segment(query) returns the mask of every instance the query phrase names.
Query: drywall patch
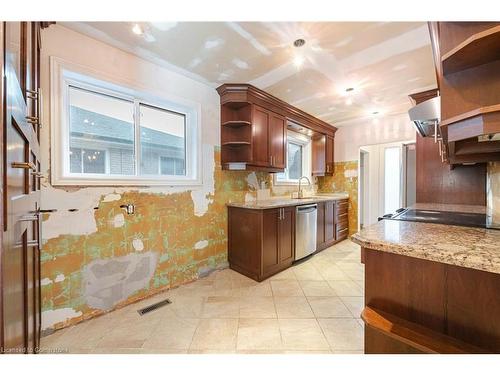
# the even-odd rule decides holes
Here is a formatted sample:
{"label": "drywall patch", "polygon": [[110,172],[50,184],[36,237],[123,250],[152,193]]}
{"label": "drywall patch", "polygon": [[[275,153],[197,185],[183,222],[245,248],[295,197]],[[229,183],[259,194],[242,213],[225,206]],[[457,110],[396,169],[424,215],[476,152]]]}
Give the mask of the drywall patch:
{"label": "drywall patch", "polygon": [[137,251],[143,251],[144,249],[144,245],[141,239],[137,238],[135,238],[132,242],[132,244],[133,248]]}
{"label": "drywall patch", "polygon": [[118,303],[125,300],[134,293],[148,286],[149,283],[153,276],[157,264],[158,256],[157,252],[148,252],[144,253],[133,253],[126,256],[95,260],[83,268],[84,296],[89,307],[105,310],[111,309]]}
{"label": "drywall patch", "polygon": [[112,193],[113,194],[108,194],[103,198],[102,202],[108,202],[117,201],[121,199],[121,195],[120,194]]}
{"label": "drywall patch", "polygon": [[253,190],[258,190],[259,188],[259,184],[257,176],[255,172],[251,172],[247,177],[246,179],[247,181],[248,187]]}
{"label": "drywall patch", "polygon": [[113,225],[115,228],[122,227],[125,223],[125,219],[123,214],[116,214],[113,220]]}
{"label": "drywall patch", "polygon": [[353,178],[358,176],[358,172],[357,169],[346,169],[344,173],[344,176],[347,178]]}
{"label": "drywall patch", "polygon": [[195,243],[194,247],[196,250],[200,250],[207,247],[208,245],[208,241],[206,240],[202,240]]}
{"label": "drywall patch", "polygon": [[42,312],[41,323],[41,329],[43,330],[48,328],[52,328],[56,323],[60,323],[65,322],[70,319],[78,317],[82,315],[82,311],[76,311],[71,308],[60,308],[62,309],[51,310],[47,310]]}
{"label": "drywall patch", "polygon": [[54,280],[54,282],[59,283],[57,282],[61,282],[65,280],[65,276],[62,274],[58,274]]}
{"label": "drywall patch", "polygon": [[52,282],[53,281],[49,278],[43,278],[41,281],[41,286],[50,285]]}
{"label": "drywall patch", "polygon": [[[203,178],[204,181],[203,186],[199,189],[190,191],[194,206],[194,214],[199,217],[207,213],[209,206],[214,201],[213,198],[215,191],[215,182],[213,173],[204,173]],[[203,144],[203,171],[213,171],[215,168],[215,162],[213,150],[213,145],[207,144]]]}

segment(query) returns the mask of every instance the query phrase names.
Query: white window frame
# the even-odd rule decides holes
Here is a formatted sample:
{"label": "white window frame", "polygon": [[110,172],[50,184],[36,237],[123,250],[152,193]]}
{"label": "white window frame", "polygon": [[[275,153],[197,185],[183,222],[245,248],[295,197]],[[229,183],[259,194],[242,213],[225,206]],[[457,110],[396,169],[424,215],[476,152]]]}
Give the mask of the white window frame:
{"label": "white window frame", "polygon": [[[58,186],[197,186],[202,185],[201,150],[201,108],[199,104],[181,98],[169,96],[143,88],[139,84],[122,78],[110,76],[82,66],[51,56],[50,61],[50,68],[51,88],[50,92],[51,114],[51,184]],[[69,164],[69,86],[73,86],[122,99],[134,102],[135,111],[134,116],[138,120],[134,123],[135,131],[135,175],[114,175],[75,173],[70,173]],[[139,175],[140,163],[140,134],[138,134],[140,117],[138,111],[139,103],[183,114],[186,118],[185,139],[185,148],[186,158],[185,163],[186,175],[182,176],[168,175]]]}
{"label": "white window frame", "polygon": [[[298,144],[302,146],[302,175],[308,177],[311,182],[312,149],[311,138],[305,135],[292,131],[287,131],[286,154],[286,163],[288,163],[288,143],[290,139],[294,144]],[[299,185],[299,179],[278,179],[278,175],[276,172],[274,175],[274,185]],[[288,167],[286,165],[285,169]]]}

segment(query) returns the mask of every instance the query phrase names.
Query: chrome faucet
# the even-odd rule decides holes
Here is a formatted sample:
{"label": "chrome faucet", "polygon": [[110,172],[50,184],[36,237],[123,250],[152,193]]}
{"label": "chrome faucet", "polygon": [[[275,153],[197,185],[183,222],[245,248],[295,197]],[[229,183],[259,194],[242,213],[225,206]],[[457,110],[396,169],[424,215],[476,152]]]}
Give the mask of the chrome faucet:
{"label": "chrome faucet", "polygon": [[302,189],[301,184],[302,179],[306,179],[308,182],[309,187],[311,184],[311,183],[308,177],[304,176],[303,176],[299,178],[299,185],[298,194],[298,198],[302,198],[304,197]]}

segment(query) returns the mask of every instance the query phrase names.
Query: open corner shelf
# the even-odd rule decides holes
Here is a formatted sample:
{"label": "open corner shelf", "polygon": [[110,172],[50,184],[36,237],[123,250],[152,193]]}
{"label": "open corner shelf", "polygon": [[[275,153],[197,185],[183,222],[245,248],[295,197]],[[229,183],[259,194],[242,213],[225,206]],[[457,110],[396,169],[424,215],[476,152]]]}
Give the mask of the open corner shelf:
{"label": "open corner shelf", "polygon": [[222,123],[222,127],[223,126],[231,128],[238,128],[243,126],[247,126],[251,125],[251,123],[250,121],[238,120],[232,120],[230,121],[226,121]]}
{"label": "open corner shelf", "polygon": [[471,36],[451,50],[442,56],[441,61],[444,75],[451,74],[488,63],[500,59],[500,26],[496,26],[477,33]]}

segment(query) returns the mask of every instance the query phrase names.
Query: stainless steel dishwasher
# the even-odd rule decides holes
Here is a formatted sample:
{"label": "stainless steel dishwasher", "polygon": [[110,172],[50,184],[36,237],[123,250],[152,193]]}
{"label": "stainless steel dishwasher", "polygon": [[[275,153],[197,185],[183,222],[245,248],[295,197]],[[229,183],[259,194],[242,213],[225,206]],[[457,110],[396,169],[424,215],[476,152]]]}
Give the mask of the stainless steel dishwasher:
{"label": "stainless steel dishwasher", "polygon": [[317,231],[317,204],[312,204],[308,205],[296,206],[296,227],[295,250],[295,260],[301,259],[311,254],[316,251]]}

